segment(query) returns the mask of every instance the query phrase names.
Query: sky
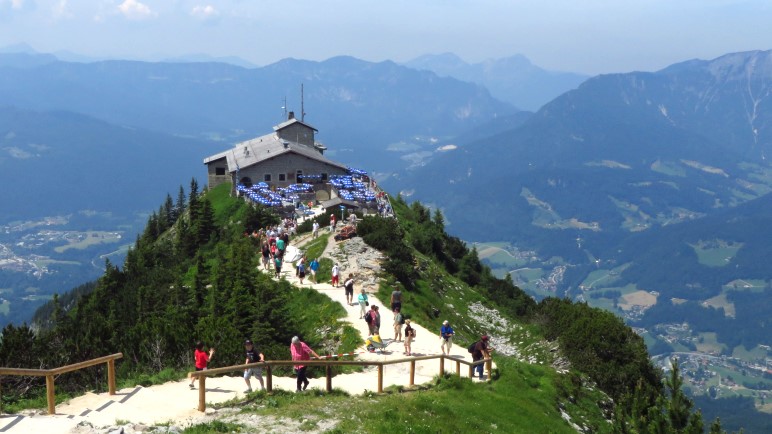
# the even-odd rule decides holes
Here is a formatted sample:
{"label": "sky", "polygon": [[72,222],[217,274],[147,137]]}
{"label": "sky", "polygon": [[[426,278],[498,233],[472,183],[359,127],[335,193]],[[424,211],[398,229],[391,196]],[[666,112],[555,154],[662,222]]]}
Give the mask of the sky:
{"label": "sky", "polygon": [[657,70],[674,63],[695,58],[711,59],[730,52],[772,49],[772,0],[385,0],[379,1],[325,0],[0,0],[0,47],[28,43],[35,51],[52,53],[66,51],[91,57],[154,60],[202,53],[216,57],[237,56],[262,67],[287,57],[319,61],[343,54],[370,61],[407,61],[424,54],[454,53],[470,63],[522,54],[545,69],[591,74]]}

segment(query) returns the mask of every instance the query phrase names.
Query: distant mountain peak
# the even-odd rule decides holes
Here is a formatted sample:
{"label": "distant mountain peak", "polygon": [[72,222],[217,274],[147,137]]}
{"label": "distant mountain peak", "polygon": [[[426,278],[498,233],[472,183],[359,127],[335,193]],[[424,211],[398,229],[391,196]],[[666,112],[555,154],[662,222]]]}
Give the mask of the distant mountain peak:
{"label": "distant mountain peak", "polygon": [[430,71],[442,77],[450,77],[484,86],[497,98],[526,110],[536,110],[552,99],[567,91],[575,88],[589,77],[579,74],[545,70],[535,65],[523,54],[515,54],[504,58],[490,59],[476,63],[467,63],[454,53],[443,53],[441,54],[429,54],[418,57],[403,64],[411,68]]}

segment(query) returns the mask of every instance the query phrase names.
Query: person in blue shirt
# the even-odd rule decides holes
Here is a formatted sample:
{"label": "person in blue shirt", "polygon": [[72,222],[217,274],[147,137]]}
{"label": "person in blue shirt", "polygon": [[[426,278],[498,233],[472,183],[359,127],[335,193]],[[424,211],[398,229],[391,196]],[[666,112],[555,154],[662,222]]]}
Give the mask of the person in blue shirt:
{"label": "person in blue shirt", "polygon": [[454,333],[453,328],[449,324],[448,320],[445,320],[442,327],[440,331],[441,337],[441,349],[443,354],[449,354],[452,346],[452,341]]}
{"label": "person in blue shirt", "polygon": [[319,270],[319,264],[316,258],[315,258],[313,259],[312,259],[309,265],[310,272],[311,274],[311,278],[313,279],[314,283],[318,283],[317,274],[316,275],[318,268]]}

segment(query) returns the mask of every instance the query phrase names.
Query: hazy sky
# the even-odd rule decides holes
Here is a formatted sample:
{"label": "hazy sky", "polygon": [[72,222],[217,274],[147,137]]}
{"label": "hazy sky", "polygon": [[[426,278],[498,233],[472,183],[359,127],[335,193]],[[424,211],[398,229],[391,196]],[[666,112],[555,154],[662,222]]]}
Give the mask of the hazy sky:
{"label": "hazy sky", "polygon": [[220,56],[238,56],[261,66],[286,57],[321,60],[338,55],[350,55],[370,61],[391,60],[406,61],[423,54],[454,52],[470,63],[522,53],[538,65],[549,69],[591,73],[655,70],[676,62],[694,58],[710,59],[729,52],[772,49],[772,1],[768,0],[433,0],[383,0],[379,1],[323,0],[0,0],[0,47],[26,42],[39,52],[54,52],[64,50],[90,56],[153,59],[199,53]]}

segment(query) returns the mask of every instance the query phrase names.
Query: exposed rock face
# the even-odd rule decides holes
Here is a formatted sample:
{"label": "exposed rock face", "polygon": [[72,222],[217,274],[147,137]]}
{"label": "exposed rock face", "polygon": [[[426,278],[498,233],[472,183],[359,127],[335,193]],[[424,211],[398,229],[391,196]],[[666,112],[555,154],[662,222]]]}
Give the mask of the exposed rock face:
{"label": "exposed rock face", "polygon": [[327,252],[328,256],[341,267],[341,276],[347,276],[349,272],[354,274],[358,282],[368,289],[375,289],[378,284],[378,274],[381,270],[381,261],[385,258],[382,253],[366,244],[361,237],[355,237],[337,244],[335,248]]}

